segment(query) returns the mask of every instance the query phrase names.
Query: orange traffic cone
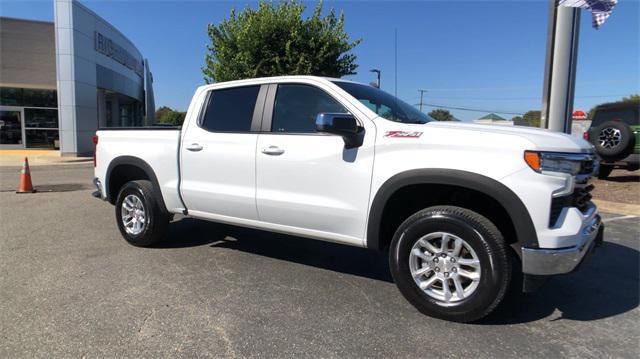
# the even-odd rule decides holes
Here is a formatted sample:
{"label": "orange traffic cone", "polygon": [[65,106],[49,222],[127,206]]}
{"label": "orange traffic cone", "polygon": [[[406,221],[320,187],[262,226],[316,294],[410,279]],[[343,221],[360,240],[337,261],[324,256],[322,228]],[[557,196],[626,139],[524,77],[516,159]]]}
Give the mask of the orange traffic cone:
{"label": "orange traffic cone", "polygon": [[19,190],[15,193],[34,193],[35,191],[33,187],[30,172],[28,161],[27,157],[25,157],[23,166],[21,170],[20,181]]}

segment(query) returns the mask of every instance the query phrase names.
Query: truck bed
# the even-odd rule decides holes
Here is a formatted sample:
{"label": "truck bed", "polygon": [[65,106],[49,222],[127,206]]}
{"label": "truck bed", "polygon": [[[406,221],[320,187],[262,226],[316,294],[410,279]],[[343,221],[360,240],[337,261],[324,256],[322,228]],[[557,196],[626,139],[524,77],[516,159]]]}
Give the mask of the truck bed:
{"label": "truck bed", "polygon": [[97,130],[99,131],[138,131],[161,130],[180,130],[181,126],[159,124],[157,125],[148,126],[128,127],[102,127]]}
{"label": "truck bed", "polygon": [[[119,159],[124,160],[128,157],[136,157],[145,161],[153,171],[156,177],[168,210],[182,210],[182,205],[178,194],[179,172],[178,149],[181,132],[180,127],[174,126],[149,126],[151,127],[112,128],[98,129],[97,134],[99,143],[96,153],[96,176],[108,182],[109,164],[113,166]],[[109,192],[104,195],[110,196]]]}

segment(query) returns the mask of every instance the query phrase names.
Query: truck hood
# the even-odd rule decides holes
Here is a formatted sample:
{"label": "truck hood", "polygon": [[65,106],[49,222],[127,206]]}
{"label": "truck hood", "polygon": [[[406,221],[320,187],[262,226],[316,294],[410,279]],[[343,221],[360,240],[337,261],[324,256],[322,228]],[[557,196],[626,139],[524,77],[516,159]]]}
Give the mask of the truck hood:
{"label": "truck hood", "polygon": [[455,130],[478,132],[478,136],[484,133],[501,134],[520,137],[531,143],[531,150],[549,151],[558,152],[592,152],[592,145],[588,142],[581,138],[562,133],[554,132],[548,130],[536,128],[518,126],[492,125],[465,123],[455,122],[433,121],[421,126],[425,126]]}

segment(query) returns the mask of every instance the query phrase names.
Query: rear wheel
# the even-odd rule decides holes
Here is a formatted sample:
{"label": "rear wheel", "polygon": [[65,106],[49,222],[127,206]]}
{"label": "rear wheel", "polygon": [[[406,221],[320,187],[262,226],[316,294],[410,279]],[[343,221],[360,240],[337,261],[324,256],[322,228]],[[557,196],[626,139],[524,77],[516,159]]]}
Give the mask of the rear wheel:
{"label": "rear wheel", "polygon": [[118,195],[115,207],[116,220],[121,234],[127,242],[136,246],[149,246],[158,242],[164,238],[170,217],[168,214],[161,209],[154,194],[153,186],[151,182],[146,180],[139,180],[126,183],[121,189]]}
{"label": "rear wheel", "polygon": [[507,248],[500,232],[489,220],[477,213],[463,208],[450,206],[439,206],[421,210],[407,219],[398,229],[391,244],[390,257],[391,272],[398,287],[407,300],[424,314],[438,318],[460,322],[467,322],[477,320],[489,314],[502,300],[510,283],[512,262],[508,257]]}

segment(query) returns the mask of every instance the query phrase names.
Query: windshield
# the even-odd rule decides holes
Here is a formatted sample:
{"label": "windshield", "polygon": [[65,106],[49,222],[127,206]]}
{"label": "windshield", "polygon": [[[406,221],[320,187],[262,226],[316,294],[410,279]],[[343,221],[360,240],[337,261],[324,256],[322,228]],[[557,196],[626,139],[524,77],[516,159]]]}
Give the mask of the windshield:
{"label": "windshield", "polygon": [[422,124],[435,120],[412,106],[393,96],[385,92],[374,87],[355,83],[339,81],[332,82],[343,89],[381,117],[396,122]]}

